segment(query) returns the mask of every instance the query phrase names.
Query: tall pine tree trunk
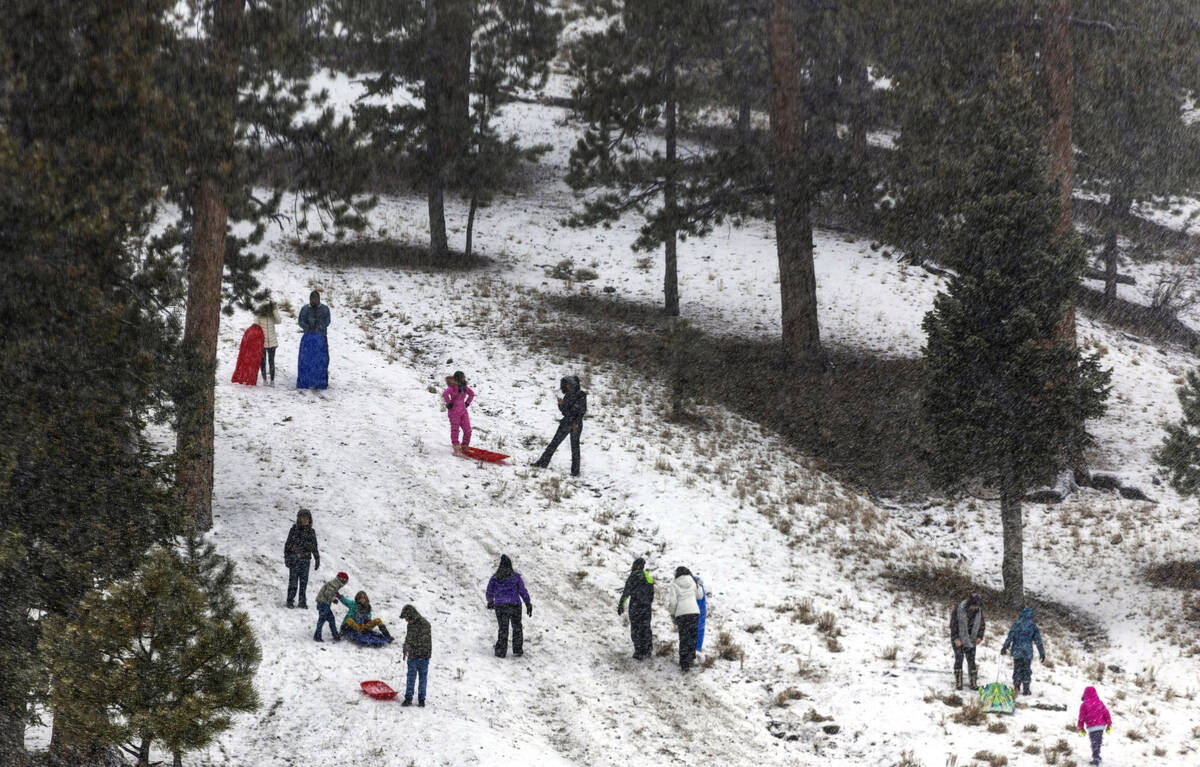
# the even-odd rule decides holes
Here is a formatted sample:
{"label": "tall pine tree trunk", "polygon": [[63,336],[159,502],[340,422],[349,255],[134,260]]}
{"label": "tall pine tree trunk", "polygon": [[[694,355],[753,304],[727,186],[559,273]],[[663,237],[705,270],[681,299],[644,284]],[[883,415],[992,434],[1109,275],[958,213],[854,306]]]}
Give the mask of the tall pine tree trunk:
{"label": "tall pine tree trunk", "polygon": [[445,96],[442,80],[446,52],[442,49],[439,31],[439,10],[440,0],[426,0],[425,102],[426,122],[426,142],[428,183],[427,192],[431,252],[436,256],[443,256],[449,251],[446,231],[444,197],[448,173],[443,138],[443,112]]}
{"label": "tall pine tree trunk", "polygon": [[676,184],[677,140],[677,46],[671,42],[667,65],[667,99],[665,107],[665,136],[666,148],[664,190],[664,211],[667,227],[664,238],[664,296],[665,312],[670,316],[680,316],[677,265],[677,189]]}
{"label": "tall pine tree trunk", "polygon": [[470,196],[465,238],[464,258],[470,259],[473,251],[473,230],[478,204],[478,194],[476,190],[472,190]]}
{"label": "tall pine tree trunk", "polygon": [[811,215],[812,193],[804,111],[804,69],[798,31],[802,22],[798,0],[770,0],[769,39],[772,86],[770,121],[775,160],[774,179],[777,254],[779,265],[783,354],[788,363],[815,366],[823,365],[817,308]]}
{"label": "tall pine tree trunk", "polygon": [[[1070,24],[1071,0],[1048,0],[1049,4],[1044,30],[1044,62],[1049,102],[1048,144],[1050,151],[1050,175],[1060,188],[1060,216],[1058,224],[1060,233],[1070,231],[1073,225],[1072,204],[1073,180],[1072,130],[1074,74]],[[1072,304],[1056,328],[1056,339],[1076,343],[1076,325],[1075,310]]]}
{"label": "tall pine tree trunk", "polygon": [[1023,569],[1023,524],[1022,505],[1023,489],[1015,486],[1013,481],[1006,479],[1001,488],[1001,519],[1003,540],[1002,578],[1005,601],[1011,606],[1024,606]]}
{"label": "tall pine tree trunk", "polygon": [[[177,451],[179,455],[177,482],[183,503],[190,512],[197,530],[209,530],[212,525],[212,510],[216,349],[218,340],[228,212],[221,188],[230,170],[231,157],[207,157],[208,172],[201,177],[193,196],[192,242],[188,268],[188,298],[182,349],[184,357],[185,394],[178,403]],[[240,36],[245,0],[216,0],[209,64],[219,76],[221,106],[210,116],[219,139],[216,143],[220,151],[233,152],[234,130],[234,106],[237,96]]]}
{"label": "tall pine tree trunk", "polygon": [[190,511],[196,530],[211,530],[214,449],[215,373],[227,220],[226,204],[213,177],[206,177],[200,181],[193,199],[192,244],[188,267],[188,298],[182,349],[185,362],[186,394],[178,404],[177,450],[179,457],[177,480],[183,502]]}

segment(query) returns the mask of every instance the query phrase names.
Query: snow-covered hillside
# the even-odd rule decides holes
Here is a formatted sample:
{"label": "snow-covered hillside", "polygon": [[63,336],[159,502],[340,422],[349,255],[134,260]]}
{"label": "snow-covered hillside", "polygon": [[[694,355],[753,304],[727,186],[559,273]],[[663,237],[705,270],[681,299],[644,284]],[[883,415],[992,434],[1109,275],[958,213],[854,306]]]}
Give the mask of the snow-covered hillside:
{"label": "snow-covered hillside", "polygon": [[[277,386],[249,388],[229,383],[246,314],[223,322],[218,377],[215,543],[237,562],[243,606],[254,617],[265,655],[257,680],[264,704],[188,764],[306,765],[348,759],[384,765],[815,765],[1070,764],[1082,762],[1087,744],[1072,733],[1082,687],[1095,682],[1118,722],[1105,750],[1107,764],[1197,764],[1197,645],[1179,618],[1179,593],[1154,588],[1140,577],[1143,567],[1195,545],[1197,510],[1151,482],[1150,458],[1163,419],[1179,417],[1173,386],[1194,360],[1181,352],[1160,350],[1084,319],[1079,335],[1114,371],[1110,413],[1093,427],[1099,442],[1093,461],[1144,487],[1158,503],[1129,501],[1107,491],[1083,490],[1058,506],[1028,506],[1026,587],[1100,624],[1104,638],[1055,621],[1044,626],[1052,666],[1034,665],[1034,694],[1010,717],[960,723],[963,700],[953,697],[945,609],[890,575],[914,571],[958,573],[995,588],[999,581],[1000,517],[992,500],[880,505],[820,470],[819,456],[803,455],[769,428],[712,404],[701,405],[704,427],[667,423],[668,390],[644,369],[539,341],[538,334],[597,322],[568,312],[554,297],[580,292],[655,305],[661,296],[659,257],[644,269],[630,252],[636,221],[601,231],[572,231],[560,223],[573,202],[560,176],[575,131],[561,109],[514,104],[505,117],[528,141],[556,147],[519,194],[480,211],[475,241],[493,265],[472,273],[334,266],[303,259],[280,235],[262,281],[297,309],[317,287],[332,308],[330,389],[317,393],[293,389],[299,332],[290,316],[280,329]],[[368,590],[377,614],[402,636],[401,606],[412,602],[433,624],[428,708],[368,700],[357,683],[374,678],[404,684],[399,646],[375,650],[312,640],[316,611],[286,610],[281,546],[301,506],[312,509],[323,557],[308,597],[339,569],[350,573],[347,591]],[[921,318],[941,284],[937,277],[893,262],[843,234],[818,233],[817,260],[822,330],[829,345],[895,357],[919,355]],[[770,227],[754,224],[680,246],[682,313],[705,332],[762,341],[778,335],[778,288]],[[662,584],[678,564],[703,577],[712,596],[703,669],[683,676],[669,654],[635,663],[625,621],[615,614],[618,592],[637,555],[648,555]],[[534,598],[524,658],[493,658],[494,618],[484,607],[484,586],[501,552],[511,555]],[[580,480],[567,478],[565,446],[547,471],[527,467],[553,432],[558,378],[576,372],[590,393]],[[478,397],[471,409],[476,445],[512,453],[514,466],[487,466],[450,456],[447,420],[436,393],[453,370],[464,369]],[[390,237],[424,240],[424,200],[386,198],[373,223]],[[997,650],[1012,615],[990,608],[980,676],[989,682],[997,672]],[[545,268],[566,259],[599,273],[593,282],[550,279]],[[654,615],[655,644],[675,640],[664,605]]]}

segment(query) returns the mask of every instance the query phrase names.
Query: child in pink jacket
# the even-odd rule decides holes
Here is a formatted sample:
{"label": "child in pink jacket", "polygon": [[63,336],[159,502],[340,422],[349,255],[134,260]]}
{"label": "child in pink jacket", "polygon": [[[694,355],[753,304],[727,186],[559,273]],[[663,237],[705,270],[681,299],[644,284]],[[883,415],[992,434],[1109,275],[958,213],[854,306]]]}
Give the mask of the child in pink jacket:
{"label": "child in pink jacket", "polygon": [[[462,455],[462,448],[470,444],[471,428],[467,409],[474,397],[474,392],[467,385],[464,373],[457,370],[453,375],[446,377],[447,388],[442,392],[442,398],[448,409],[452,447],[455,455]],[[459,434],[460,428],[462,432],[462,441],[460,447]]]}
{"label": "child in pink jacket", "polygon": [[1083,694],[1077,725],[1080,734],[1089,733],[1092,752],[1091,764],[1098,765],[1101,761],[1100,752],[1104,734],[1111,731],[1112,721],[1110,713],[1099,697],[1095,687],[1087,686]]}

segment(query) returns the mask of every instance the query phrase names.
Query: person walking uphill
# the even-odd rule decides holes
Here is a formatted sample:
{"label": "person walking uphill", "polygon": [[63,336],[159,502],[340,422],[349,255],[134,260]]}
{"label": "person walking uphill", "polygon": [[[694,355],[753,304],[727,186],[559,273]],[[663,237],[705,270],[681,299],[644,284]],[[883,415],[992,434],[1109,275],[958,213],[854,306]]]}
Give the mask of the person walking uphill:
{"label": "person walking uphill", "polygon": [[679,643],[679,663],[682,671],[686,672],[694,665],[699,623],[699,601],[703,593],[700,586],[687,567],[676,567],[675,577],[669,588],[668,608],[677,628]]}
{"label": "person walking uphill", "polygon": [[976,647],[981,643],[985,628],[985,623],[982,607],[982,597],[978,594],[973,594],[952,609],[950,617],[950,633],[954,655],[954,672],[956,689],[962,690],[962,665],[965,657],[969,673],[969,687],[977,688]]}
{"label": "person walking uphill", "polygon": [[[442,398],[447,407],[450,424],[450,434],[453,453],[462,456],[462,447],[469,446],[472,432],[467,409],[475,397],[475,393],[468,387],[465,375],[462,371],[456,371],[453,375],[446,377],[447,388],[442,392]],[[462,432],[462,441],[460,448],[459,435],[460,428]]]}
{"label": "person walking uphill", "polygon": [[1011,649],[1013,664],[1013,681],[1014,695],[1018,694],[1018,685],[1024,686],[1019,694],[1030,695],[1031,665],[1033,654],[1033,645],[1036,644],[1041,662],[1045,664],[1045,653],[1040,632],[1033,619],[1034,613],[1032,607],[1025,607],[1020,611],[1019,618],[1012,625],[1000,652],[1001,656]]}
{"label": "person walking uphill", "polygon": [[1078,718],[1077,727],[1081,735],[1086,731],[1089,736],[1092,754],[1091,764],[1096,765],[1101,762],[1100,753],[1105,733],[1111,732],[1112,720],[1110,713],[1099,697],[1095,687],[1089,685],[1084,691]]}
{"label": "person walking uphill", "polygon": [[298,359],[297,380],[297,388],[326,389],[328,384],[328,372],[329,358],[327,332],[331,319],[329,307],[320,303],[320,293],[314,290],[310,295],[310,303],[302,308],[299,314],[298,323],[304,334],[301,340]]}
{"label": "person walking uphill", "polygon": [[289,579],[285,606],[292,609],[298,593],[299,608],[307,608],[306,591],[309,574],[310,556],[312,557],[314,569],[319,569],[320,560],[316,533],[312,526],[311,513],[306,509],[300,509],[295,522],[288,533],[284,550],[284,561],[289,570]]}
{"label": "person walking uphill", "polygon": [[315,641],[322,642],[322,627],[328,621],[333,640],[338,641],[340,637],[331,607],[332,602],[339,597],[338,591],[348,583],[348,575],[344,572],[339,572],[334,579],[327,582],[319,591],[316,597],[316,602],[319,618],[314,637]]}
{"label": "person walking uphill", "polygon": [[424,707],[426,698],[428,665],[431,657],[431,626],[411,604],[405,604],[399,616],[407,622],[407,630],[403,646],[403,656],[407,663],[407,675],[405,695],[402,705],[407,707],[412,704],[415,682],[419,675],[418,696],[418,706]]}
{"label": "person walking uphill", "polygon": [[495,611],[498,624],[498,637],[494,649],[496,657],[505,658],[507,653],[509,629],[510,623],[512,628],[512,649],[514,657],[521,657],[523,653],[523,632],[521,610],[521,601],[525,603],[527,615],[531,617],[533,609],[530,597],[520,574],[515,572],[510,557],[502,554],[498,568],[489,581],[486,591],[487,609]]}
{"label": "person walking uphill", "polygon": [[635,559],[621,595],[617,611],[618,615],[622,615],[628,599],[629,607],[630,633],[634,649],[633,659],[639,660],[650,657],[652,652],[651,610],[654,597],[654,580],[645,569],[645,560],[640,557]]}
{"label": "person walking uphill", "polygon": [[583,391],[578,376],[568,376],[561,379],[560,388],[564,396],[558,399],[558,407],[562,415],[557,431],[541,456],[533,465],[542,468],[547,468],[554,453],[563,440],[569,436],[571,445],[571,476],[580,476],[580,440],[583,419],[587,411],[587,392]]}

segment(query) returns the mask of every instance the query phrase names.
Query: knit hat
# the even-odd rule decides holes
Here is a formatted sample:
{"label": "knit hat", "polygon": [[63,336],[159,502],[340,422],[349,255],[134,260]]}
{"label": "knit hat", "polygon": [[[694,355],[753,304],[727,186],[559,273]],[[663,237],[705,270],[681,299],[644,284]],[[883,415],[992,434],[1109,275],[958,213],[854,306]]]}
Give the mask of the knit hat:
{"label": "knit hat", "polygon": [[336,576],[339,580],[343,581],[343,583],[347,583],[349,579],[349,575],[344,572],[338,572]]}

